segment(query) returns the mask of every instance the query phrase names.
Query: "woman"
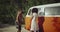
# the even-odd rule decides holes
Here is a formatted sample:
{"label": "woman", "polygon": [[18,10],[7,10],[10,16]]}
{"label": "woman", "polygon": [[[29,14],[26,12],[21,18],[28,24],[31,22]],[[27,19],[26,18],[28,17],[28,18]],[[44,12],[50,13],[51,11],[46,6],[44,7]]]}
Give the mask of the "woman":
{"label": "woman", "polygon": [[21,32],[21,25],[23,20],[22,19],[22,11],[19,10],[17,14],[16,21],[17,26],[18,30],[17,32]]}
{"label": "woman", "polygon": [[30,31],[31,29],[31,32],[38,32],[39,28],[38,29],[38,24],[36,20],[37,16],[38,10],[37,8],[33,8],[32,11],[33,17],[32,18],[31,27]]}

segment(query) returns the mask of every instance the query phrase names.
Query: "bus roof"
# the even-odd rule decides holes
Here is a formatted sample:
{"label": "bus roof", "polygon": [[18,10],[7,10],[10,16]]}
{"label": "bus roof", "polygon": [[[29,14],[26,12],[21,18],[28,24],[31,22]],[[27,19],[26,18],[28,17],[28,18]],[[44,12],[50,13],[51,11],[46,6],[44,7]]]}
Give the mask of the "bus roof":
{"label": "bus roof", "polygon": [[29,9],[38,8],[44,7],[43,8],[47,7],[51,7],[60,6],[60,3],[55,3],[51,4],[48,4],[44,5],[34,6]]}

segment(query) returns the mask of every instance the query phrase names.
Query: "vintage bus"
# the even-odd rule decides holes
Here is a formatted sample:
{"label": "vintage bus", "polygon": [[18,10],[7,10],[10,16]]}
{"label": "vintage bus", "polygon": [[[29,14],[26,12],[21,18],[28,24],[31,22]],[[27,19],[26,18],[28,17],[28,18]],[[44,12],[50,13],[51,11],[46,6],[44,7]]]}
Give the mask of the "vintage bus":
{"label": "vintage bus", "polygon": [[[36,18],[37,23],[38,22],[43,22],[41,21],[40,20],[40,19],[43,15],[44,19],[42,20],[44,21],[42,25],[43,25],[44,32],[60,32],[60,3],[55,3],[53,4],[41,5],[32,7],[30,8],[29,9],[25,18],[25,29],[30,30],[31,24],[32,13],[32,9],[35,8],[39,9],[38,10],[38,18]],[[40,24],[39,23],[39,25],[40,25]],[[39,20],[38,20],[38,19],[39,19]]]}

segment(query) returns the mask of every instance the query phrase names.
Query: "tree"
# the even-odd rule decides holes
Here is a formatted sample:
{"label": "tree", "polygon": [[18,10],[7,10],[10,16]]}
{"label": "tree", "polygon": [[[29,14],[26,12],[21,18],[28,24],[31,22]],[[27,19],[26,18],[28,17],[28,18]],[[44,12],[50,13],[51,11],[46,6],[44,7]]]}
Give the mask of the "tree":
{"label": "tree", "polygon": [[18,6],[14,3],[14,0],[0,0],[0,22],[7,24],[8,23],[13,24],[15,20],[17,10]]}

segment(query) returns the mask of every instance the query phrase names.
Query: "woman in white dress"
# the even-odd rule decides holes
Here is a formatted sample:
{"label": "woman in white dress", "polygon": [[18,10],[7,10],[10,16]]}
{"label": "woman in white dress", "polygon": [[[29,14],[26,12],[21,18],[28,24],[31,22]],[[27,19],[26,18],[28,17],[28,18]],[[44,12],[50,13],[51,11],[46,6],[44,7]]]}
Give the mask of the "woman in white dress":
{"label": "woman in white dress", "polygon": [[31,23],[31,27],[30,31],[33,32],[38,32],[39,29],[37,21],[36,21],[38,10],[37,8],[33,8],[32,11],[33,16],[32,17]]}

